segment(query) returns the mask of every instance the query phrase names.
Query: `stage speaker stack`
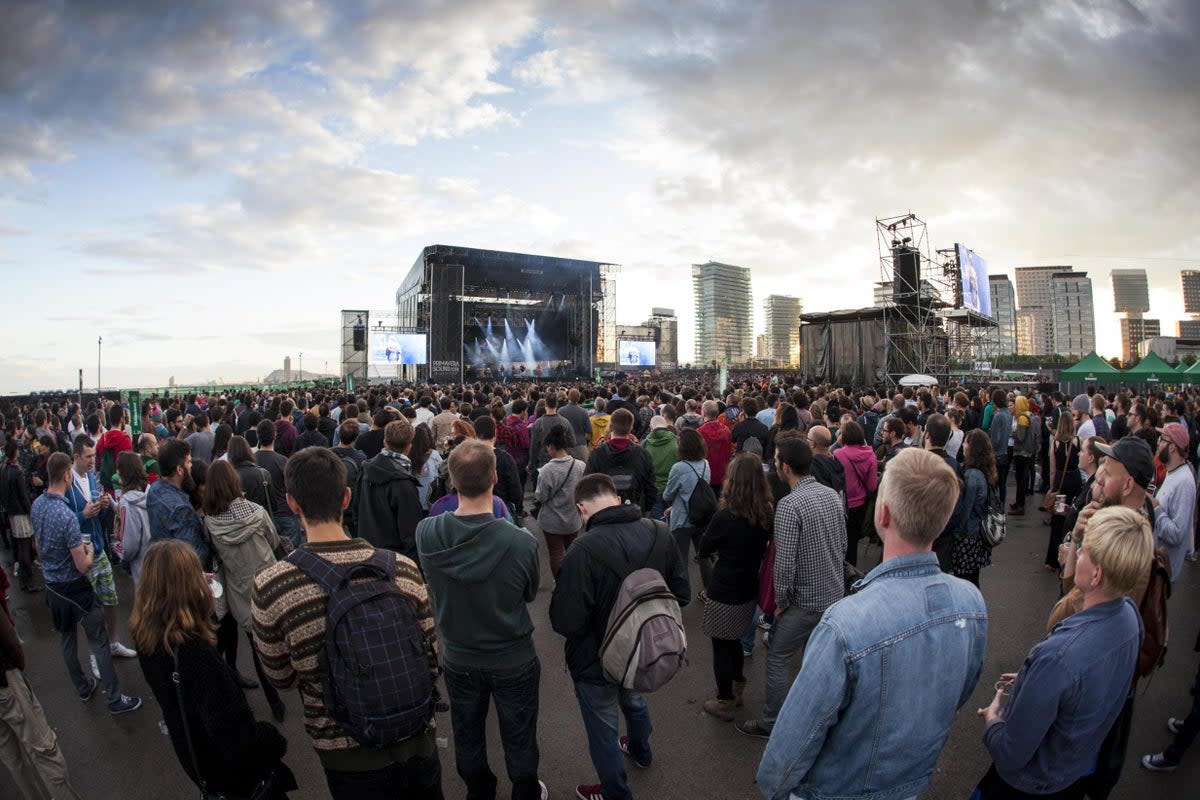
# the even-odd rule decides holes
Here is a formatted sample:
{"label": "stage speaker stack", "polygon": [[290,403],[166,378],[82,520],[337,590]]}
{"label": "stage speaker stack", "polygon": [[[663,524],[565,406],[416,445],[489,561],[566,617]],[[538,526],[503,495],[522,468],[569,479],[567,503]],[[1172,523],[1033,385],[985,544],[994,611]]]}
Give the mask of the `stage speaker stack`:
{"label": "stage speaker stack", "polygon": [[892,249],[893,259],[893,303],[903,316],[916,321],[920,287],[920,252],[914,248],[906,246],[898,246]]}

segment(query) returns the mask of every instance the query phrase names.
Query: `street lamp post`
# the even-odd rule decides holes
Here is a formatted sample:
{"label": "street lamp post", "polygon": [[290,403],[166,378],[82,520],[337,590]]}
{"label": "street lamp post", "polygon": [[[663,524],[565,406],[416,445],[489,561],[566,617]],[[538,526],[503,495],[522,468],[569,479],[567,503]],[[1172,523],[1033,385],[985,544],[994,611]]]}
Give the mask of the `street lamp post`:
{"label": "street lamp post", "polygon": [[97,371],[98,395],[102,394],[102,380],[101,375],[102,353],[102,337],[98,337],[98,348]]}
{"label": "street lamp post", "polygon": [[299,380],[303,382],[303,354],[301,351],[299,354]]}

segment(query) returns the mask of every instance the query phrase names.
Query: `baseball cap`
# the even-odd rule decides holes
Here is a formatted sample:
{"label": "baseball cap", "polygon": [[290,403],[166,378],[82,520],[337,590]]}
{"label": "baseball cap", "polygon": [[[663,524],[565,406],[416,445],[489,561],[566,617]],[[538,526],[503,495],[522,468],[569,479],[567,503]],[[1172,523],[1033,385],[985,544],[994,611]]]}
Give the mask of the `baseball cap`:
{"label": "baseball cap", "polygon": [[1137,484],[1145,490],[1155,478],[1154,456],[1148,443],[1143,439],[1133,436],[1127,436],[1112,444],[1107,444],[1096,442],[1097,449],[1106,456],[1113,459],[1122,464]]}
{"label": "baseball cap", "polygon": [[1159,429],[1159,432],[1181,451],[1186,454],[1189,448],[1190,438],[1188,433],[1182,424],[1175,422],[1171,422]]}
{"label": "baseball cap", "polygon": [[1078,394],[1072,401],[1071,405],[1073,410],[1078,413],[1085,414],[1089,414],[1091,407],[1091,399],[1085,394]]}

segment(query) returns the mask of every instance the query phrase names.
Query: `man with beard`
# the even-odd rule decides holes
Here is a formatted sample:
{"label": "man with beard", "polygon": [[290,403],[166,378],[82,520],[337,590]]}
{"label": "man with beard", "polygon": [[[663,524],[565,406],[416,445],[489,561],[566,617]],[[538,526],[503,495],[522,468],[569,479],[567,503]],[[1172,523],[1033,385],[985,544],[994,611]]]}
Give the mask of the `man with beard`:
{"label": "man with beard", "polygon": [[1154,498],[1156,511],[1154,527],[1155,546],[1166,549],[1171,566],[1171,579],[1173,583],[1178,579],[1185,557],[1189,550],[1193,533],[1193,515],[1196,497],[1196,480],[1187,463],[1189,435],[1183,424],[1172,422],[1163,427],[1158,452],[1159,461],[1168,469],[1166,477]]}
{"label": "man with beard", "polygon": [[169,439],[159,445],[158,457],[161,478],[150,485],[147,495],[147,510],[152,541],[167,538],[178,539],[188,544],[195,550],[206,570],[210,567],[210,545],[207,540],[202,521],[190,502],[189,493],[196,487],[191,475],[192,455],[187,440]]}

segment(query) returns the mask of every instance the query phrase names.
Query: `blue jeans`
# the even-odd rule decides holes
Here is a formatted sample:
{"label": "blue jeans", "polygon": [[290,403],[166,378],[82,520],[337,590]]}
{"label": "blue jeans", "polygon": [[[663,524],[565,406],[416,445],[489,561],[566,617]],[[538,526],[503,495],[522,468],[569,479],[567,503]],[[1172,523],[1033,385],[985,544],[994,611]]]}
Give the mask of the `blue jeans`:
{"label": "blue jeans", "polygon": [[646,703],[639,693],[610,684],[598,684],[575,682],[575,689],[588,739],[590,756],[599,777],[606,800],[630,800],[633,796],[628,786],[623,756],[619,747],[619,709],[625,716],[631,755],[643,764],[649,764],[653,758],[649,742],[652,726]]}
{"label": "blue jeans", "polygon": [[299,521],[298,517],[291,515],[279,515],[274,518],[274,521],[278,534],[290,542],[292,548],[297,548],[307,542],[306,535]]}
{"label": "blue jeans", "polygon": [[763,616],[761,609],[756,605],[752,622],[751,627],[741,639],[741,643],[744,651],[749,653],[753,652],[756,642],[756,635],[758,631],[758,626]]}
{"label": "blue jeans", "polygon": [[540,661],[536,658],[515,668],[496,670],[461,667],[444,663],[444,676],[449,699],[455,746],[457,772],[466,784],[468,800],[496,800],[497,779],[489,767],[486,748],[486,723],[490,699],[495,702],[508,776],[513,785],[512,800],[538,800],[541,794],[538,780],[539,752],[536,732],[539,703]]}

